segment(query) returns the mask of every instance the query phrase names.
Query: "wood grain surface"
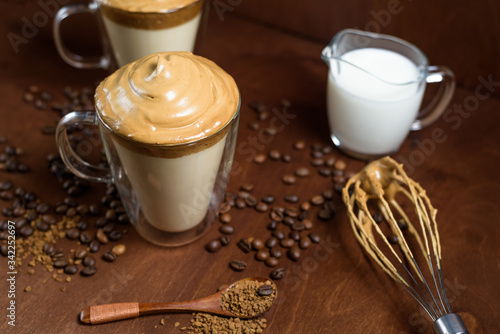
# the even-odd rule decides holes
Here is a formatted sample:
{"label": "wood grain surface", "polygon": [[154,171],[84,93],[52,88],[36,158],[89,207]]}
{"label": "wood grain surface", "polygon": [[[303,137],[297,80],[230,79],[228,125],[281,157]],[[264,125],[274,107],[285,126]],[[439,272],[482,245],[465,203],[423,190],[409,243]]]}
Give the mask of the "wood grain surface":
{"label": "wood grain surface", "polygon": [[[456,42],[457,31],[478,31],[474,26],[484,27],[498,5],[491,1],[473,5],[474,18],[469,20],[458,15],[453,23],[456,30],[433,17],[418,17],[430,1],[413,1],[398,20],[418,21],[421,25],[406,29],[401,37],[426,36],[432,31],[443,31],[439,38],[434,36],[413,41],[431,55],[431,63],[449,65],[460,71],[468,88],[458,87],[450,108],[440,120],[428,128],[410,135],[394,158],[406,165],[408,174],[423,186],[437,210],[447,290],[453,310],[462,314],[474,333],[497,334],[500,321],[500,177],[499,173],[500,153],[500,99],[490,96],[499,92],[498,42],[464,34],[464,56]],[[309,149],[298,151],[291,147],[297,139],[305,140],[307,147],[314,143],[330,144],[326,115],[325,95],[327,68],[319,57],[326,40],[337,30],[369,19],[370,8],[361,0],[349,5],[364,10],[346,10],[334,14],[337,19],[344,17],[346,24],[321,28],[321,22],[285,11],[275,18],[311,26],[312,33],[296,34],[279,28],[282,24],[270,25],[273,15],[265,20],[247,19],[267,11],[245,0],[234,12],[226,11],[222,21],[215,11],[211,12],[203,53],[226,70],[235,78],[242,95],[242,107],[235,163],[228,190],[236,193],[243,183],[255,183],[253,193],[258,197],[273,193],[284,206],[283,196],[294,193],[304,200],[333,187],[330,179],[319,176],[310,164]],[[8,325],[6,319],[8,303],[7,260],[0,256],[0,333],[183,333],[177,328],[189,325],[192,314],[154,315],[94,326],[85,326],[78,322],[78,313],[86,307],[98,304],[136,302],[162,302],[188,300],[214,293],[219,286],[250,276],[268,276],[271,270],[236,247],[236,241],[245,237],[267,238],[267,216],[250,209],[230,211],[236,231],[230,245],[213,254],[204,251],[204,244],[220,235],[215,224],[199,241],[183,247],[170,249],[157,247],[141,239],[130,225],[122,241],[128,250],[113,263],[106,263],[99,257],[113,245],[103,246],[96,256],[98,272],[92,277],[72,276],[71,283],[57,282],[39,265],[32,276],[26,263],[16,277],[16,327]],[[264,333],[364,333],[383,334],[432,333],[431,322],[415,301],[364,255],[354,239],[340,197],[335,195],[338,213],[329,222],[318,221],[313,210],[314,230],[322,239],[321,243],[304,251],[298,263],[281,258],[280,263],[288,272],[285,279],[276,281],[279,292],[278,302],[265,314],[269,324]],[[9,32],[21,34],[24,16],[29,22],[42,8],[35,2],[4,1],[0,5],[0,135],[8,138],[10,144],[21,147],[27,152],[21,159],[33,169],[25,175],[0,172],[0,180],[11,180],[17,185],[32,190],[45,201],[54,204],[64,199],[66,194],[56,177],[48,171],[47,155],[56,152],[54,137],[40,134],[42,126],[55,124],[55,114],[49,110],[41,111],[21,101],[27,85],[35,84],[62,100],[61,92],[67,85],[80,89],[106,77],[105,71],[72,69],[61,60],[54,47],[49,23],[44,25],[15,52],[7,37]],[[259,132],[249,129],[247,124],[256,120],[256,113],[247,106],[253,100],[279,111],[282,97],[292,102],[286,125],[274,137],[259,141]],[[91,28],[78,31],[71,43],[91,53],[98,53],[98,41],[92,37],[81,37],[92,33]],[[252,163],[254,155],[271,149],[291,154],[290,164],[267,160],[261,164]],[[283,184],[280,178],[301,166],[307,166],[314,173],[290,186]],[[105,188],[94,184],[78,202],[85,203],[99,202]],[[365,164],[347,157],[335,149],[332,155],[346,162],[348,171],[358,172]],[[246,261],[249,267],[243,272],[234,272],[227,266],[234,258]],[[65,249],[76,248],[76,242],[62,239],[57,246]],[[435,2],[444,12],[451,3]],[[82,20],[80,27],[94,24],[91,20]],[[446,38],[446,31],[453,31],[453,38]],[[479,100],[476,87],[486,98]],[[283,2],[269,2],[271,8]],[[446,13],[457,13],[458,9],[451,8]],[[384,4],[375,2],[375,11]],[[488,80],[494,84],[484,88]],[[7,204],[0,200],[0,209]],[[31,285],[31,292],[22,291]],[[261,128],[270,124],[262,121]]]}

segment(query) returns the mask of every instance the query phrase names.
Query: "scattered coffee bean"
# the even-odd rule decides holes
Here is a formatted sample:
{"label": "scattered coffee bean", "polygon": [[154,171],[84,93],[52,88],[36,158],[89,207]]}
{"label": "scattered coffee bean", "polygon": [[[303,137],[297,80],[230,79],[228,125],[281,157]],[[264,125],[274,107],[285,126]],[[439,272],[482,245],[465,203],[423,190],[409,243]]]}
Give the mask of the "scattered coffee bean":
{"label": "scattered coffee bean", "polygon": [[304,141],[303,140],[299,140],[295,142],[293,148],[294,146],[294,149],[298,150],[302,150],[304,149],[306,145]]}
{"label": "scattered coffee bean", "polygon": [[342,160],[337,160],[334,165],[334,168],[338,170],[342,170],[341,171],[345,170],[346,166],[346,163]]}
{"label": "scattered coffee bean", "polygon": [[321,209],[318,213],[318,218],[322,220],[329,220],[333,216],[331,211],[326,209]]}
{"label": "scattered coffee bean", "polygon": [[265,260],[265,265],[269,267],[275,267],[279,264],[279,260],[277,258],[273,257],[270,257]]}
{"label": "scattered coffee bean", "polygon": [[78,267],[75,265],[68,265],[64,267],[64,273],[68,274],[69,275],[73,275],[77,273],[78,271]]}
{"label": "scattered coffee bean", "polygon": [[46,242],[43,247],[43,252],[46,254],[51,255],[55,250],[55,245],[52,243]]}
{"label": "scattered coffee bean", "polygon": [[44,214],[42,217],[42,221],[47,224],[50,225],[52,225],[56,223],[56,218],[53,216],[49,214]]}
{"label": "scattered coffee bean", "polygon": [[238,245],[239,248],[246,253],[250,252],[250,251],[252,248],[252,242],[248,239],[240,239],[240,240],[237,245]]}
{"label": "scattered coffee bean", "polygon": [[0,190],[3,191],[11,190],[13,187],[13,183],[10,181],[1,181],[0,184]]}
{"label": "scattered coffee bean", "polygon": [[96,262],[94,257],[90,255],[86,255],[88,256],[85,256],[82,262],[83,265],[86,266],[94,266]]}
{"label": "scattered coffee bean", "polygon": [[219,229],[220,233],[224,234],[229,235],[233,234],[235,230],[234,227],[228,224],[223,224]]}
{"label": "scattered coffee bean", "polygon": [[315,159],[311,160],[311,165],[315,167],[323,166],[324,164],[324,160],[320,158]]}
{"label": "scattered coffee bean", "polygon": [[320,242],[320,238],[317,234],[313,233],[309,233],[308,236],[310,240],[314,243],[316,243],[316,244]]}
{"label": "scattered coffee bean", "polygon": [[74,258],[76,259],[83,260],[87,255],[87,251],[85,250],[79,250],[74,254]]}
{"label": "scattered coffee bean", "polygon": [[79,239],[82,244],[86,244],[90,243],[92,239],[88,233],[84,231],[80,233]]}
{"label": "scattered coffee bean", "polygon": [[54,267],[57,268],[63,268],[68,265],[69,261],[67,258],[60,258],[56,260],[55,260],[53,264]]}
{"label": "scattered coffee bean", "polygon": [[262,164],[266,159],[266,155],[262,154],[258,154],[254,157],[253,161],[258,164]]}
{"label": "scattered coffee bean", "polygon": [[239,260],[234,260],[230,262],[230,266],[233,270],[238,271],[242,271],[246,269],[247,268],[247,264],[243,261]]}
{"label": "scattered coffee bean", "polygon": [[20,228],[20,233],[23,237],[27,237],[31,236],[34,232],[34,230],[32,226],[28,224]]}
{"label": "scattered coffee bean", "polygon": [[276,258],[278,259],[282,257],[282,251],[277,247],[270,249],[270,254],[271,256]]}
{"label": "scattered coffee bean", "polygon": [[268,195],[264,196],[261,200],[263,202],[268,205],[273,203],[275,201],[275,197],[272,195]]}
{"label": "scattered coffee bean", "polygon": [[268,155],[271,160],[279,160],[281,156],[280,152],[279,151],[274,149],[274,150],[269,151]]}
{"label": "scattered coffee bean", "polygon": [[280,245],[284,248],[289,248],[293,246],[295,242],[293,239],[289,238],[285,238],[281,240],[280,241]]}
{"label": "scattered coffee bean", "polygon": [[290,195],[286,195],[284,198],[285,201],[291,203],[297,203],[299,201],[299,197],[296,195],[292,194]]}
{"label": "scattered coffee bean", "polygon": [[285,217],[283,220],[283,224],[286,224],[284,225],[291,227],[294,223],[295,225],[295,220],[291,217]]}
{"label": "scattered coffee bean", "polygon": [[301,237],[299,241],[299,246],[301,249],[305,249],[309,248],[311,244],[311,240],[307,237]]}
{"label": "scattered coffee bean", "polygon": [[272,231],[276,229],[278,225],[278,222],[276,221],[272,221],[268,224],[267,229]]}
{"label": "scattered coffee bean", "polygon": [[301,236],[300,237],[300,232],[296,231],[290,231],[288,237],[291,239],[295,241],[299,241]]}
{"label": "scattered coffee bean", "polygon": [[264,244],[262,240],[258,239],[254,239],[251,244],[253,249],[258,251],[259,250],[263,249],[264,248]]}
{"label": "scattered coffee bean", "polygon": [[299,216],[300,212],[296,208],[292,208],[290,207],[285,209],[285,215],[289,217],[296,218]]}
{"label": "scattered coffee bean", "polygon": [[6,244],[1,244],[0,247],[0,254],[5,257],[9,256],[8,255],[8,245]]}
{"label": "scattered coffee bean", "polygon": [[248,128],[250,128],[250,129],[255,131],[259,130],[260,127],[258,123],[256,122],[252,122],[248,123]]}
{"label": "scattered coffee bean", "polygon": [[324,191],[323,191],[322,195],[325,200],[332,200],[333,198],[333,191],[329,189],[328,189]]}
{"label": "scattered coffee bean", "polygon": [[222,214],[219,218],[220,222],[224,224],[227,224],[231,222],[231,215],[228,213],[224,213],[226,214]]}
{"label": "scattered coffee bean", "polygon": [[255,207],[258,203],[257,199],[252,195],[248,195],[245,199],[245,202],[248,207]]}
{"label": "scattered coffee bean", "polygon": [[118,256],[119,256],[123,255],[126,251],[126,246],[123,244],[119,244],[117,245],[116,245],[112,248],[112,252]]}
{"label": "scattered coffee bean", "polygon": [[403,231],[407,229],[408,229],[408,224],[405,219],[402,218],[397,221],[397,223],[399,228]]}
{"label": "scattered coffee bean", "polygon": [[384,217],[382,213],[382,212],[379,211],[372,215],[372,216],[375,222],[375,223],[380,224],[383,220],[384,222]]}
{"label": "scattered coffee bean", "polygon": [[293,245],[287,252],[288,257],[292,260],[295,261],[296,261],[300,258],[301,254],[299,247],[297,245]]}
{"label": "scattered coffee bean", "polygon": [[123,236],[122,232],[121,232],[117,230],[112,230],[114,231],[110,232],[108,238],[112,241],[116,241],[120,240]]}
{"label": "scattered coffee bean", "polygon": [[115,225],[112,223],[108,223],[102,227],[103,232],[107,235],[108,235],[115,229]]}
{"label": "scattered coffee bean", "polygon": [[274,290],[272,286],[267,284],[265,284],[258,287],[257,290],[258,295],[263,296],[269,296],[273,294]]}
{"label": "scattered coffee bean", "polygon": [[389,242],[389,243],[393,244],[397,244],[399,240],[398,236],[395,234],[390,234],[387,238]]}
{"label": "scattered coffee bean", "polygon": [[106,252],[102,255],[102,259],[108,262],[114,262],[116,259],[116,254],[112,252]]}
{"label": "scattered coffee bean", "polygon": [[96,233],[96,237],[99,242],[104,245],[108,243],[109,241],[108,237],[107,237],[102,228],[99,228]]}
{"label": "scattered coffee bean", "polygon": [[76,228],[70,228],[66,233],[66,238],[68,238],[70,240],[74,240],[78,239],[80,235],[80,231]]}
{"label": "scattered coffee bean", "polygon": [[267,212],[268,210],[268,206],[267,204],[263,202],[259,202],[255,207],[255,209],[259,212]]}
{"label": "scattered coffee bean", "polygon": [[271,248],[275,247],[278,243],[278,239],[274,237],[271,237],[266,240],[265,245],[267,248]]}
{"label": "scattered coffee bean", "polygon": [[296,176],[301,177],[306,177],[310,175],[310,172],[308,168],[304,167],[299,167],[301,168],[296,169],[294,173],[295,173]]}
{"label": "scattered coffee bean", "polygon": [[328,177],[331,176],[331,170],[328,168],[319,168],[318,170],[318,174],[324,177]]}
{"label": "scattered coffee bean", "polygon": [[90,252],[93,253],[94,253],[98,252],[100,248],[100,244],[99,241],[94,239],[95,240],[90,241],[90,243],[88,244]]}
{"label": "scattered coffee bean", "polygon": [[305,229],[306,229],[305,225],[302,221],[298,221],[300,222],[297,222],[291,226],[291,229],[295,232],[299,232]]}
{"label": "scattered coffee bean", "polygon": [[273,270],[270,275],[270,278],[274,280],[279,280],[286,276],[286,270],[283,268],[277,268]]}
{"label": "scattered coffee bean", "polygon": [[274,221],[280,222],[281,221],[284,219],[284,215],[283,212],[273,209],[270,213],[270,218]]}
{"label": "scattered coffee bean", "polygon": [[270,255],[269,256],[269,252],[265,249],[262,249],[255,253],[255,259],[259,261],[264,261],[268,259]]}
{"label": "scattered coffee bean", "polygon": [[251,183],[245,183],[247,184],[243,184],[240,188],[242,190],[247,192],[251,192],[254,189],[255,185]]}
{"label": "scattered coffee bean", "polygon": [[324,204],[325,200],[324,199],[321,195],[315,195],[317,196],[313,196],[310,201],[311,203],[312,204],[318,206]]}
{"label": "scattered coffee bean", "polygon": [[222,246],[225,246],[229,244],[230,242],[230,238],[226,235],[224,235],[219,237],[219,241],[221,242]]}
{"label": "scattered coffee bean", "polygon": [[93,266],[88,266],[81,270],[81,275],[86,276],[91,276],[95,274],[97,270],[97,268]]}
{"label": "scattered coffee bean", "polygon": [[291,161],[291,156],[288,154],[283,154],[282,157],[281,156],[283,162],[288,163]]}
{"label": "scattered coffee bean", "polygon": [[284,175],[282,179],[283,183],[287,184],[288,185],[294,184],[296,182],[296,178],[292,175]]}
{"label": "scattered coffee bean", "polygon": [[246,203],[244,199],[242,198],[237,198],[235,204],[236,208],[238,209],[242,209],[246,207]]}
{"label": "scattered coffee bean", "polygon": [[207,243],[205,247],[208,252],[214,253],[218,251],[222,246],[221,242],[217,239],[215,239]]}
{"label": "scattered coffee bean", "polygon": [[87,221],[83,219],[82,219],[77,223],[76,227],[80,230],[83,231],[87,229],[88,227],[88,221]]}
{"label": "scattered coffee bean", "polygon": [[35,223],[35,227],[40,231],[44,232],[48,231],[50,227],[49,226],[48,224],[41,220]]}
{"label": "scattered coffee bean", "polygon": [[272,232],[272,236],[276,237],[279,240],[281,240],[285,238],[285,236],[283,232],[279,230],[278,231],[277,229]]}

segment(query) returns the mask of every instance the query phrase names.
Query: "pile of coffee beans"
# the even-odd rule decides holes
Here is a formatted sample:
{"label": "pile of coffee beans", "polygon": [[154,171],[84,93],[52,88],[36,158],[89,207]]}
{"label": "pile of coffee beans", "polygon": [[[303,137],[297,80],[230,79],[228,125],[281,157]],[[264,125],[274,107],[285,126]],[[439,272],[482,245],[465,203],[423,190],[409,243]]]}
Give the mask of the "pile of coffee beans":
{"label": "pile of coffee beans", "polygon": [[22,162],[22,157],[25,153],[24,149],[17,147],[8,144],[6,137],[0,136],[0,172],[4,171],[11,173],[26,173],[30,170],[29,166]]}

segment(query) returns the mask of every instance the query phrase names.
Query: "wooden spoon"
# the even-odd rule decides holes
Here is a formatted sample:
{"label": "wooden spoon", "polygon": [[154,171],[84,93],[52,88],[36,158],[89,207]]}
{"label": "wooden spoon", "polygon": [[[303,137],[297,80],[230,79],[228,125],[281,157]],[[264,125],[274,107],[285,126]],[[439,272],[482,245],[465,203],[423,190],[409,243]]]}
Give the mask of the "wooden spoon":
{"label": "wooden spoon", "polygon": [[120,303],[97,305],[86,308],[80,312],[80,321],[85,324],[99,324],[119,320],[134,318],[142,315],[175,312],[201,312],[214,314],[223,316],[243,318],[250,318],[260,315],[244,316],[238,315],[226,310],[222,310],[222,294],[238,283],[246,281],[251,281],[264,282],[269,281],[275,291],[275,300],[277,296],[277,289],[274,283],[270,279],[263,277],[253,277],[240,280],[209,296],[190,301],[161,303],[141,303],[137,302],[127,303]]}

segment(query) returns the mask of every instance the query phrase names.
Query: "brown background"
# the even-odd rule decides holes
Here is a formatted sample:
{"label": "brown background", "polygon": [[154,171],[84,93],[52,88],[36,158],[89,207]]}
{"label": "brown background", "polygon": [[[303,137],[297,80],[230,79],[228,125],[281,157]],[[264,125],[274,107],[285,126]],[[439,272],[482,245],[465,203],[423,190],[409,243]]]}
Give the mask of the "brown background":
{"label": "brown background", "polygon": [[[326,67],[319,58],[321,50],[338,30],[349,27],[364,28],[376,18],[370,13],[388,9],[388,2],[342,1],[289,2],[281,1],[220,1],[227,6],[232,2],[234,9],[219,16],[213,4],[202,54],[212,59],[233,75],[241,90],[243,106],[235,161],[244,169],[231,178],[229,190],[234,191],[244,182],[256,183],[255,195],[297,193],[304,200],[332,186],[331,180],[314,175],[290,187],[279,182],[282,175],[310,162],[305,153],[292,150],[292,143],[299,138],[310,144],[314,142],[329,143],[325,104]],[[410,135],[395,158],[407,164],[411,176],[422,184],[439,210],[438,220],[442,239],[444,269],[453,310],[464,313],[475,333],[497,333],[500,320],[500,231],[500,177],[498,173],[500,135],[498,131],[500,99],[490,97],[462,116],[450,110],[447,119],[441,119],[429,128]],[[59,291],[61,284],[51,280],[49,274],[37,267],[35,276],[17,275],[17,325],[15,329],[1,321],[0,333],[178,333],[173,328],[174,321],[189,324],[190,315],[151,316],[140,319],[92,327],[79,326],[75,318],[80,309],[91,304],[108,302],[184,300],[209,294],[222,284],[247,276],[268,275],[271,270],[238,250],[234,241],[247,236],[266,236],[267,217],[250,210],[233,213],[234,225],[237,229],[231,245],[214,255],[202,250],[205,243],[219,235],[214,227],[196,243],[178,249],[163,249],[144,242],[131,228],[123,241],[129,250],[112,265],[98,262],[98,273],[92,278],[74,277],[64,293]],[[289,271],[287,280],[278,281],[281,302],[266,314],[269,324],[268,333],[431,333],[431,324],[413,300],[369,262],[353,238],[340,199],[336,197],[339,213],[328,223],[316,221],[315,231],[331,244],[325,254],[325,245],[309,249],[298,264],[280,261]],[[61,90],[68,85],[78,88],[89,86],[107,75],[104,71],[81,71],[69,67],[58,56],[53,43],[50,23],[46,24],[15,53],[6,36],[10,32],[21,34],[24,16],[29,22],[41,8],[36,2],[3,1],[0,5],[0,135],[6,136],[11,144],[23,147],[28,154],[23,158],[33,169],[26,177],[0,172],[0,180],[8,179],[35,192],[46,201],[56,203],[64,198],[65,194],[55,177],[47,171],[46,155],[55,152],[54,138],[40,135],[40,127],[55,123],[52,111],[39,111],[21,101],[21,97],[27,85],[36,84],[61,100]],[[473,97],[481,75],[499,81],[499,2],[435,1],[401,1],[402,10],[380,31],[401,37],[419,46],[428,56],[431,63],[448,65],[455,72],[459,86],[451,104],[462,105]],[[261,165],[252,164],[250,154],[241,149],[243,143],[256,134],[245,126],[256,117],[247,106],[250,101],[259,100],[272,110],[284,96],[293,102],[291,112],[298,116],[263,149],[264,153],[273,148],[292,154],[293,162],[289,165],[267,161]],[[68,43],[74,50],[91,54],[99,53],[94,22],[87,16],[66,24]],[[226,266],[234,257],[249,261],[249,268],[243,273],[232,272]],[[104,190],[99,185],[93,185],[81,202],[98,202]],[[427,146],[435,129],[442,130],[446,137],[445,142]],[[7,307],[7,286],[3,277],[0,286],[0,310]],[[364,165],[335,151],[335,157],[344,159],[352,172]],[[5,278],[6,264],[2,257],[0,271]],[[30,293],[21,292],[26,285],[34,287]],[[62,240],[61,245],[68,248],[75,244]],[[159,326],[160,318],[166,318],[166,327]],[[494,86],[496,96],[500,90]]]}

